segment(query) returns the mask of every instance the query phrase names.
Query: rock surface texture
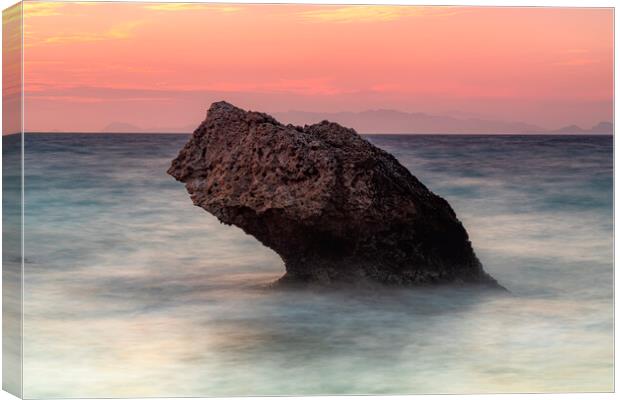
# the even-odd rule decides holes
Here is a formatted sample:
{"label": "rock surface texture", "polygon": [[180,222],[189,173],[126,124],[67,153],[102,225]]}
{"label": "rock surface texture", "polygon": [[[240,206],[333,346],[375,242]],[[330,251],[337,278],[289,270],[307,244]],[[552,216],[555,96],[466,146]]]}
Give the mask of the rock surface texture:
{"label": "rock surface texture", "polygon": [[308,282],[325,283],[348,282],[378,282],[390,284],[480,283],[500,287],[483,269],[473,250],[466,231],[447,201],[433,193],[391,155],[368,142],[353,130],[326,121],[306,127],[283,125],[267,114],[245,111],[225,102],[216,102],[210,108],[205,119],[173,162],[167,173],[185,184],[194,204],[213,214],[223,223],[239,227],[279,254],[285,263],[286,273],[279,282]]}

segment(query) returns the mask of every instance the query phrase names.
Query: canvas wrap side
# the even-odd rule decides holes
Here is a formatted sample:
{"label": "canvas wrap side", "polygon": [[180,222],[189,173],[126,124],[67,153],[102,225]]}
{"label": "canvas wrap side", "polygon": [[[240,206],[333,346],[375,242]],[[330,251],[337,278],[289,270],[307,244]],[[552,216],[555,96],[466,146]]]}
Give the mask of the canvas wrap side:
{"label": "canvas wrap side", "polygon": [[2,101],[3,120],[2,153],[2,250],[2,331],[3,338],[2,389],[16,396],[22,397],[22,381],[23,337],[22,333],[23,321],[23,206],[23,88],[22,84],[23,60],[23,8],[21,2],[3,11],[3,86]]}

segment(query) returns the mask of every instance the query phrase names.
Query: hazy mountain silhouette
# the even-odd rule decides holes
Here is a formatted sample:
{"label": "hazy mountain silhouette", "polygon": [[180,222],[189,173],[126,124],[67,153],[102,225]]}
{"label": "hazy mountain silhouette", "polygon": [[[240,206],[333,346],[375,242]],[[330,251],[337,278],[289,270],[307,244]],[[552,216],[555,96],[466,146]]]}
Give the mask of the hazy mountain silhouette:
{"label": "hazy mountain silhouette", "polygon": [[[359,112],[317,112],[295,111],[269,113],[281,122],[286,124],[303,125],[316,123],[325,120],[336,122],[344,126],[354,128],[360,133],[411,134],[534,134],[554,133],[575,134],[608,134],[613,133],[613,124],[609,122],[601,122],[589,129],[584,129],[576,125],[572,125],[553,130],[548,130],[536,125],[523,122],[494,120],[477,117],[459,117],[421,113],[410,113],[388,109],[378,109]],[[102,132],[137,133],[192,133],[200,122],[175,127],[161,127],[141,128],[133,124],[122,122],[112,122],[102,129]]]}
{"label": "hazy mountain silhouette", "polygon": [[102,132],[111,133],[123,133],[142,132],[142,129],[132,124],[123,122],[117,122],[115,121],[105,126],[102,130]]}
{"label": "hazy mountain silhouette", "polygon": [[604,122],[600,122],[591,128],[589,129],[584,129],[579,126],[575,125],[571,125],[563,127],[559,129],[551,131],[549,132],[556,133],[567,133],[578,134],[582,133],[587,134],[613,134],[613,123],[606,121],[602,121]]}
{"label": "hazy mountain silhouette", "polygon": [[443,133],[529,133],[542,132],[546,130],[536,125],[520,122],[514,122],[494,120],[489,120],[478,118],[458,118],[449,116],[433,115],[422,113],[410,113],[386,109],[358,112],[347,112],[321,113],[298,111],[293,111],[273,113],[274,116],[284,123],[291,123],[295,125],[309,124],[327,120],[339,123],[345,126],[354,128],[361,133],[424,133],[428,134]]}

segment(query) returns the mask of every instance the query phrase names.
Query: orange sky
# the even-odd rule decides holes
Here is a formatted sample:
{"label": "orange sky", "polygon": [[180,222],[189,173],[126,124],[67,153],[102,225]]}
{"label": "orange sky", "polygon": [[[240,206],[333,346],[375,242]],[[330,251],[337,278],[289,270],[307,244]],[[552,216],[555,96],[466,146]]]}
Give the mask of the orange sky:
{"label": "orange sky", "polygon": [[611,9],[367,6],[199,4],[152,3],[67,3],[29,2],[24,8],[25,55],[24,71],[26,131],[99,131],[112,122],[129,123],[143,128],[188,130],[202,120],[210,102],[223,99],[242,107],[271,112],[293,110],[316,111],[356,111],[382,109],[527,122],[551,129],[574,123],[587,127],[603,120],[612,121],[613,89],[613,13]]}

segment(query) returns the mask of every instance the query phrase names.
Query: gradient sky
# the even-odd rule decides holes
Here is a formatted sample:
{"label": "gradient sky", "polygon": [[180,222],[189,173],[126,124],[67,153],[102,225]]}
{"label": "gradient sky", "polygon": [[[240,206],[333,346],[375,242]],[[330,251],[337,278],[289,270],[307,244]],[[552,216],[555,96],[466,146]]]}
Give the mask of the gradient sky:
{"label": "gradient sky", "polygon": [[128,123],[144,128],[188,130],[201,121],[210,102],[225,99],[241,107],[270,112],[297,110],[324,112],[382,109],[527,122],[551,129],[574,123],[588,128],[600,121],[612,121],[613,93],[613,10],[609,9],[378,6],[269,5],[148,3],[66,3],[32,2],[24,6],[25,57],[24,71],[26,131],[99,131],[112,122]]}

